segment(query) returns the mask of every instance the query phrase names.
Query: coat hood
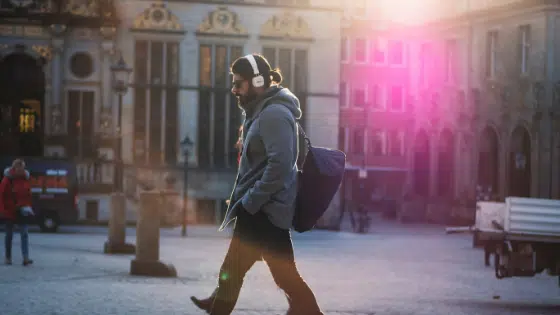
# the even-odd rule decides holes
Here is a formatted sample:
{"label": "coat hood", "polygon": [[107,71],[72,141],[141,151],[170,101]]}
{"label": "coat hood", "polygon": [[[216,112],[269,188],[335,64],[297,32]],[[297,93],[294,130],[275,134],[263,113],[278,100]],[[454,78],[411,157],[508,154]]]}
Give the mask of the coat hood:
{"label": "coat hood", "polygon": [[[3,175],[6,177],[10,178],[11,179],[19,177],[13,172],[12,167],[7,167],[9,168],[5,168],[4,171]],[[30,174],[29,171],[25,170],[25,178],[28,179],[30,178]]]}
{"label": "coat hood", "polygon": [[296,119],[300,119],[302,117],[302,113],[299,100],[289,89],[279,86],[273,86],[268,88],[264,95],[260,98],[254,112],[250,113],[246,113],[248,117],[255,117],[262,111],[264,104],[281,104],[288,108],[292,113]]}
{"label": "coat hood", "polygon": [[289,109],[292,113],[296,119],[300,119],[302,117],[302,113],[299,100],[288,88],[277,87],[276,93],[269,98],[267,102],[272,103],[278,103],[283,105]]}

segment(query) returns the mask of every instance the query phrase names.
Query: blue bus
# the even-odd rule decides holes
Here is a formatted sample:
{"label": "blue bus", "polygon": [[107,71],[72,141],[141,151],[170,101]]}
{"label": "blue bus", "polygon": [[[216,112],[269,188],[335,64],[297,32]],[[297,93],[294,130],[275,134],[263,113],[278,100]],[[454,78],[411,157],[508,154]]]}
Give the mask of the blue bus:
{"label": "blue bus", "polygon": [[[38,224],[42,232],[56,232],[60,225],[73,224],[77,222],[79,217],[78,202],[78,184],[76,166],[72,161],[59,158],[35,157],[22,157],[26,164],[26,168],[30,173],[30,179],[33,201],[33,207],[35,214],[33,219],[34,223]],[[12,161],[17,157],[0,156],[0,180],[4,175],[4,170],[12,165]]]}

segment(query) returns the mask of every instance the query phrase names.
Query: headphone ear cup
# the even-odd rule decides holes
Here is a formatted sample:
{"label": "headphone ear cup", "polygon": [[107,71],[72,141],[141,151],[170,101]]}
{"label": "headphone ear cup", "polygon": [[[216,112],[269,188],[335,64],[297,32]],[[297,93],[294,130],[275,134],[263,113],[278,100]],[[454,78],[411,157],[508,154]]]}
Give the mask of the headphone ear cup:
{"label": "headphone ear cup", "polygon": [[255,87],[260,87],[264,86],[264,77],[260,75],[255,77],[252,80],[252,85]]}

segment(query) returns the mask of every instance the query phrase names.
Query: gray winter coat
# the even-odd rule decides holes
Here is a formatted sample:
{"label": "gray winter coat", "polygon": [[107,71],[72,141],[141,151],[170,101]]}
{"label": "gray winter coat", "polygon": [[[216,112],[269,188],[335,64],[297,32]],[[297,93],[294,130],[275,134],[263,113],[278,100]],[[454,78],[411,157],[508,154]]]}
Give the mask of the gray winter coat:
{"label": "gray winter coat", "polygon": [[[296,119],[301,118],[301,113],[299,99],[286,88],[272,87],[266,93],[264,99],[258,101],[251,113],[247,112],[244,124],[242,151],[237,179],[230,198],[231,201],[220,229],[223,230],[237,215],[240,205],[249,213],[255,214],[259,211],[263,211],[274,225],[283,229],[291,229],[294,215],[297,186],[298,130]],[[264,104],[268,105],[263,109]]]}

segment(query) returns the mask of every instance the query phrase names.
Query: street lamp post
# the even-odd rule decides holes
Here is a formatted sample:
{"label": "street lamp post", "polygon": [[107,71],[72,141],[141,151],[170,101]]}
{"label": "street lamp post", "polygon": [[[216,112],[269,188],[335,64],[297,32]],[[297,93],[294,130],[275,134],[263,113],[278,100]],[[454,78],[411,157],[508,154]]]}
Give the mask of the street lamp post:
{"label": "street lamp post", "polygon": [[126,243],[126,201],[123,193],[122,180],[122,155],[121,140],[122,134],[121,130],[122,110],[122,99],[128,89],[130,74],[133,70],[127,66],[121,54],[120,58],[115,65],[111,66],[110,69],[112,76],[112,86],[114,91],[118,96],[118,101],[117,116],[115,120],[114,143],[114,192],[111,198],[111,215],[109,221],[109,236],[104,248],[104,253],[115,253],[132,254],[136,252],[136,246]]}
{"label": "street lamp post", "polygon": [[182,237],[187,237],[187,212],[188,182],[189,163],[188,159],[191,151],[194,144],[187,134],[181,142],[182,149],[184,158],[183,165],[184,173],[183,186],[182,219],[182,228],[181,233]]}
{"label": "street lamp post", "polygon": [[115,161],[114,178],[115,192],[123,192],[122,181],[122,142],[122,108],[123,96],[127,93],[130,77],[132,70],[126,63],[123,58],[122,53],[119,59],[111,68],[113,88],[118,97],[117,113],[115,129],[114,160]]}

